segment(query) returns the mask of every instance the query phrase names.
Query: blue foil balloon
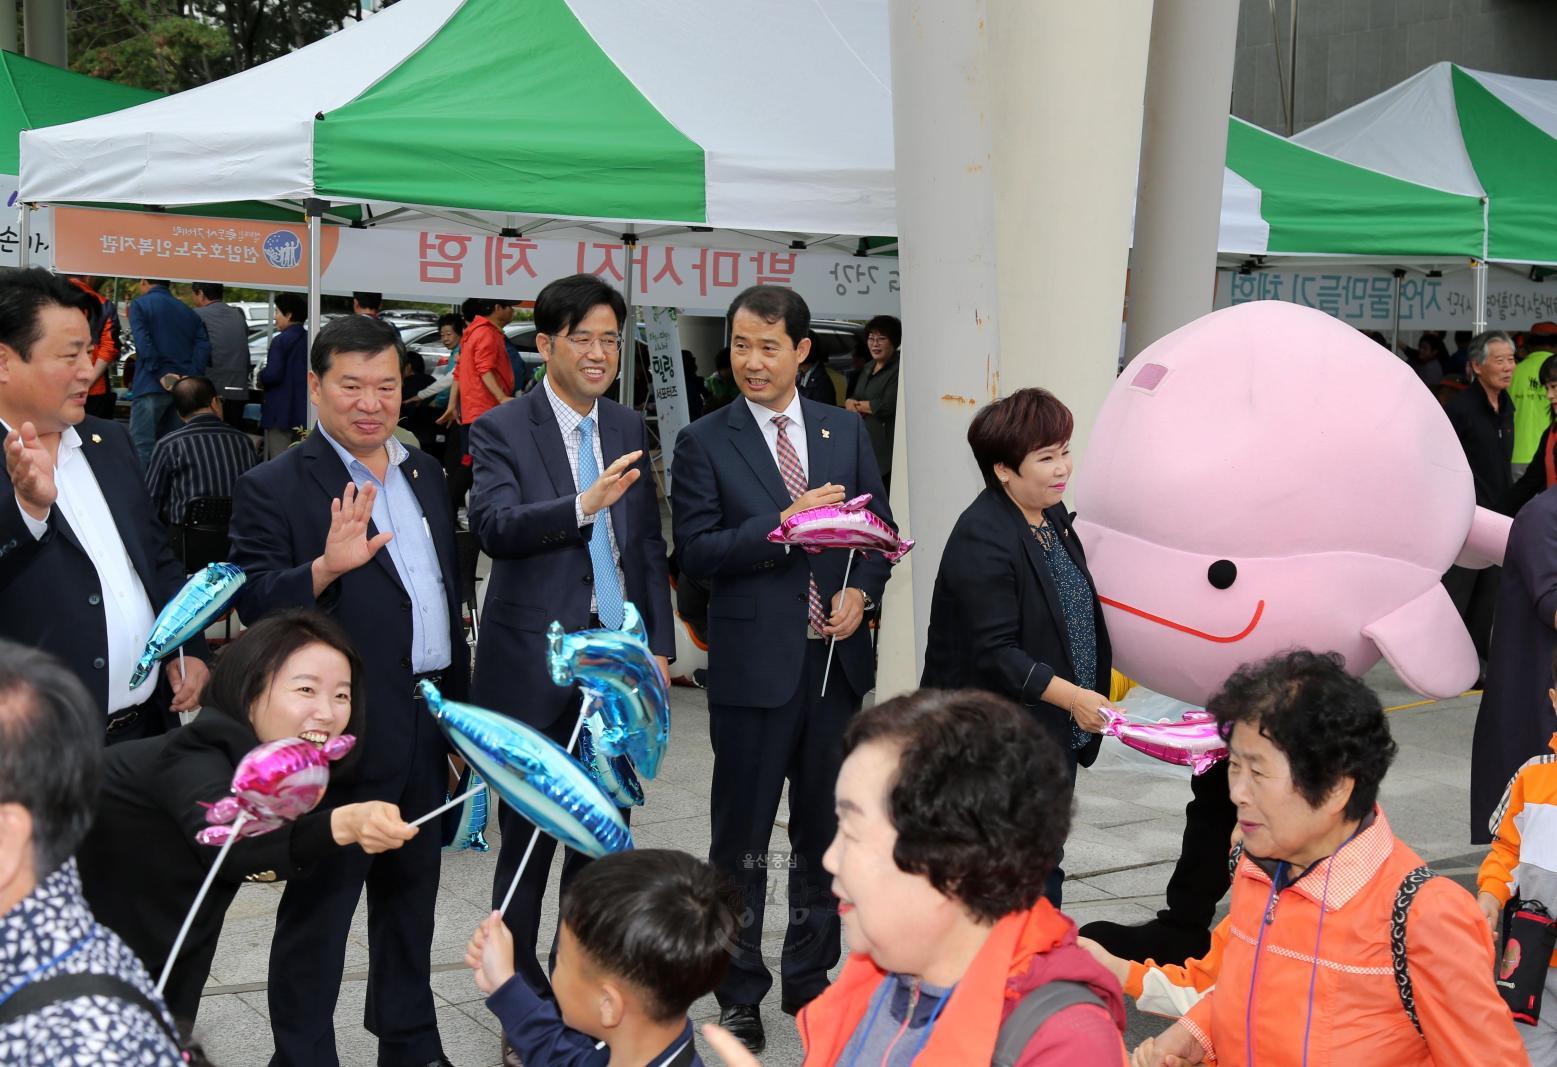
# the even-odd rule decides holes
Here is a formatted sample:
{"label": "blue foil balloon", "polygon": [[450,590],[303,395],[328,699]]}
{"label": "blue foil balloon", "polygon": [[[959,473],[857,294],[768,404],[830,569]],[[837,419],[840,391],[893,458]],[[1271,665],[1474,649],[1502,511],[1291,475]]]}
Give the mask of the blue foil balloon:
{"label": "blue foil balloon", "polygon": [[491,848],[484,835],[489,822],[488,793],[480,774],[472,769],[466,789],[481,787],[478,792],[466,798],[459,808],[458,827],[451,843],[442,848],[445,853],[468,850],[485,853]]}
{"label": "blue foil balloon", "polygon": [[646,631],[636,607],[631,602],[625,603],[623,629],[598,629],[566,633],[556,621],[549,628],[548,668],[553,682],[561,687],[577,683],[596,697],[603,728],[593,736],[596,746],[609,757],[626,756],[644,778],[654,779],[668,743],[670,727],[669,694],[655,658],[649,648]]}
{"label": "blue foil balloon", "polygon": [[546,833],[593,859],[632,847],[632,837],[615,804],[573,757],[544,735],[523,723],[483,708],[445,700],[435,686],[425,680],[418,684],[428,707],[455,748],[512,807]]}
{"label": "blue foil balloon", "polygon": [[130,681],[131,689],[137,688],[147,680],[158,662],[204,630],[221,615],[246,580],[244,570],[231,563],[213,562],[191,576],[183,587],[158,615],[146,646],[135,666]]}
{"label": "blue foil balloon", "polygon": [[594,735],[605,730],[599,712],[595,711],[588,716],[580,732],[579,747],[579,759],[591,776],[621,808],[644,805],[644,795],[628,756],[607,756],[595,742]]}

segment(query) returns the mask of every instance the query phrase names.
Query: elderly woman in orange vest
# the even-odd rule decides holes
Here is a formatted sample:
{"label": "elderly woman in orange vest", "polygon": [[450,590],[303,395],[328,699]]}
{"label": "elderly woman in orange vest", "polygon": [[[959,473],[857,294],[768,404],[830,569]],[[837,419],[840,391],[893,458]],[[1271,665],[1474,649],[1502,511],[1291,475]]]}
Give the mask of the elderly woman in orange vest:
{"label": "elderly woman in orange vest", "polygon": [[1171,1029],[1135,1049],[1134,1067],[1171,1067],[1202,1063],[1279,1065],[1528,1063],[1526,1053],[1492,979],[1494,952],[1487,924],[1470,894],[1446,878],[1434,877],[1417,854],[1394,836],[1375,796],[1396,749],[1378,700],[1363,682],[1346,674],[1338,656],[1296,650],[1241,668],[1207,704],[1229,744],[1230,791],[1243,837],[1243,853],[1237,862],[1228,921],[1217,929],[1209,959],[1215,960],[1215,983]]}

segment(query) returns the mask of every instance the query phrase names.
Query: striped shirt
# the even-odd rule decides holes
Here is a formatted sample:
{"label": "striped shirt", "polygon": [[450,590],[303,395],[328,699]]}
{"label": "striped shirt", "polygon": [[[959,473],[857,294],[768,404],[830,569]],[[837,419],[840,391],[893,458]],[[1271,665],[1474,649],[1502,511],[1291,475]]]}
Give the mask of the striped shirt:
{"label": "striped shirt", "polygon": [[148,492],[159,514],[169,527],[182,523],[188,502],[199,497],[230,497],[236,480],[258,462],[255,445],[247,434],[225,423],[215,415],[203,413],[195,416],[183,426],[159,440],[153,452],[147,476]]}

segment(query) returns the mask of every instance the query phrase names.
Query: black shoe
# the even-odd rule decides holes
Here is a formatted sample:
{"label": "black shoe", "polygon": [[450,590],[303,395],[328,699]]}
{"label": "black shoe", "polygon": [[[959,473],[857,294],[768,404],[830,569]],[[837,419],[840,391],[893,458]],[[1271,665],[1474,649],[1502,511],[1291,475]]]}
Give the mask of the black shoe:
{"label": "black shoe", "polygon": [[511,1046],[506,1036],[502,1039],[501,1054],[501,1062],[504,1067],[524,1067],[522,1060],[517,1053]]}
{"label": "black shoe", "polygon": [[1152,960],[1158,964],[1181,964],[1187,959],[1203,957],[1210,947],[1210,933],[1205,930],[1199,930],[1158,918],[1135,927],[1106,921],[1091,922],[1079,930],[1080,935],[1091,938],[1112,954],[1128,961]]}
{"label": "black shoe", "polygon": [[727,1031],[754,1055],[760,1054],[765,1049],[765,1032],[758,1005],[750,1004],[734,1004],[722,1009],[718,1021],[719,1026]]}
{"label": "black shoe", "polygon": [[781,1009],[784,1014],[795,1017],[811,1002],[827,990],[830,983],[824,985],[815,992],[805,996],[799,997],[784,996],[781,1001]]}
{"label": "black shoe", "polygon": [[437,1059],[428,1063],[424,1067],[453,1067],[452,1063],[445,1056],[441,1056]]}

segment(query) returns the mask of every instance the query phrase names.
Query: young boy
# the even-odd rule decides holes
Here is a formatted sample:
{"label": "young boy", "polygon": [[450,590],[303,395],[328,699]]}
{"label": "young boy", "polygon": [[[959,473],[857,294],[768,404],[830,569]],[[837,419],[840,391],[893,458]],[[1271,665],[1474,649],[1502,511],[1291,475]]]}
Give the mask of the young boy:
{"label": "young boy", "polygon": [[[1540,902],[1550,909],[1557,910],[1557,756],[1546,754],[1529,759],[1512,779],[1491,819],[1492,846],[1478,873],[1478,902],[1497,942],[1503,910],[1516,889],[1523,900]],[[1557,1063],[1557,970],[1549,971],[1537,1025],[1516,1027],[1534,1065]],[[1557,653],[1553,653],[1553,688],[1547,692],[1553,708],[1557,710]],[[1557,753],[1557,733],[1548,744]]]}
{"label": "young boy", "polygon": [[472,936],[465,959],[516,1054],[531,1067],[701,1067],[686,1012],[696,999],[712,991],[724,975],[734,924],[721,878],[709,865],[684,853],[667,850],[636,850],[609,855],[581,869],[563,897],[556,968],[551,980],[557,1002],[542,999],[514,972],[514,939],[495,910]]}

